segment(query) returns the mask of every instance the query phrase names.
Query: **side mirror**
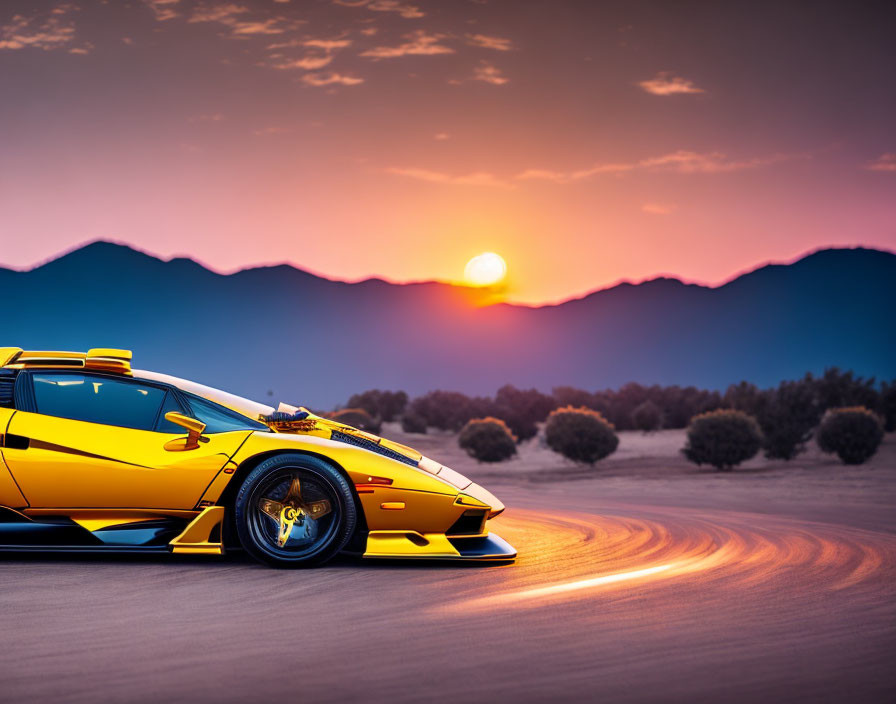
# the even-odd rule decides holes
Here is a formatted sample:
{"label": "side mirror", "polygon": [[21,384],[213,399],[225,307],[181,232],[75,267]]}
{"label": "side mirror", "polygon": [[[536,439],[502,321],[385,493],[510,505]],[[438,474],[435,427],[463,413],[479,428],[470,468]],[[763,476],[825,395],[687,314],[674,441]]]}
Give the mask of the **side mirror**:
{"label": "side mirror", "polygon": [[170,441],[165,445],[165,449],[170,451],[183,450],[190,450],[198,448],[200,441],[207,441],[207,438],[203,438],[202,434],[207,425],[196,419],[175,411],[170,411],[165,414],[165,419],[187,430],[188,435],[185,441],[179,439]]}

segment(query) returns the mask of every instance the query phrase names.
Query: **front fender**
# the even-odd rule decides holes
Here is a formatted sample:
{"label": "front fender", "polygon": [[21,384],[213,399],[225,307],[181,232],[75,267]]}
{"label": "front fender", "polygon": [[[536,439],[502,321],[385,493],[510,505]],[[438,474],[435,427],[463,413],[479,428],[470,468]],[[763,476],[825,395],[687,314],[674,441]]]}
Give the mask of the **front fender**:
{"label": "front fender", "polygon": [[244,442],[231,460],[238,465],[256,455],[273,451],[292,452],[304,452],[321,456],[337,464],[345,471],[356,486],[368,485],[375,476],[390,479],[392,488],[443,494],[455,497],[459,490],[448,482],[417,468],[392,459],[349,444],[315,436],[255,432]]}
{"label": "front fender", "polygon": [[[421,532],[445,532],[464,513],[465,507],[456,501],[460,489],[448,482],[420,469],[352,445],[316,436],[258,432],[251,435],[232,458],[232,462],[239,465],[255,456],[275,452],[299,452],[317,455],[338,465],[348,476],[356,489],[369,530],[413,530]],[[392,480],[389,485],[381,480]]]}

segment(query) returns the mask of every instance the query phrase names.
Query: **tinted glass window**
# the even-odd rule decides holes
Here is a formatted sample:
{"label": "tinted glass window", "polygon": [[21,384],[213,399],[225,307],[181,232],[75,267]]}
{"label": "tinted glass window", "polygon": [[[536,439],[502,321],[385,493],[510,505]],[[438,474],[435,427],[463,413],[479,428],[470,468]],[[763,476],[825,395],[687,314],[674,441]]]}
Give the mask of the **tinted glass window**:
{"label": "tinted glass window", "polygon": [[168,392],[165,397],[162,407],[158,415],[158,419],[156,427],[157,432],[182,435],[187,432],[184,428],[165,419],[165,414],[172,411],[183,413],[183,409],[177,401],[172,393]]}
{"label": "tinted glass window", "polygon": [[88,422],[144,430],[152,430],[154,426],[166,392],[162,389],[133,382],[104,377],[73,374],[33,373],[32,378],[37,413],[46,415]]}
{"label": "tinted glass window", "polygon": [[193,416],[206,424],[205,433],[219,433],[237,430],[268,430],[267,426],[261,422],[255,421],[236,412],[218,405],[200,397],[188,393],[187,398],[191,408]]}

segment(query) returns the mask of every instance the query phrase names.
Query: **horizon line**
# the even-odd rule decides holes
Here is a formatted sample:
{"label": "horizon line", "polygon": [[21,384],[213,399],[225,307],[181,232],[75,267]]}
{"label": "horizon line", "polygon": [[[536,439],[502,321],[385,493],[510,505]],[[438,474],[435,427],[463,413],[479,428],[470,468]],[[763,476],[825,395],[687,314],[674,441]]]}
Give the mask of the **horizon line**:
{"label": "horizon line", "polygon": [[[125,241],[102,237],[84,241],[62,250],[28,267],[14,267],[0,263],[0,268],[19,273],[26,273],[34,271],[94,244],[108,244],[125,248],[165,263],[180,259],[189,261],[214,274],[221,276],[231,276],[244,272],[268,268],[288,267],[296,271],[330,282],[351,285],[373,282],[379,282],[394,286],[407,286],[437,284],[474,292],[486,293],[495,287],[477,287],[458,281],[434,279],[399,280],[377,275],[354,279],[340,278],[299,266],[287,260],[253,264],[231,270],[222,270],[209,265],[194,255],[176,254],[166,257]],[[583,300],[593,295],[625,285],[636,286],[661,280],[672,280],[687,286],[696,286],[708,289],[719,289],[742,277],[771,266],[790,266],[802,260],[824,251],[867,250],[896,255],[896,251],[885,247],[852,244],[848,245],[820,245],[783,260],[768,259],[740,269],[718,282],[710,282],[686,278],[670,272],[660,272],[638,280],[621,277],[605,285],[562,298],[533,303],[522,301],[500,300],[488,305],[508,305],[517,307],[536,308],[556,307],[566,303]]]}

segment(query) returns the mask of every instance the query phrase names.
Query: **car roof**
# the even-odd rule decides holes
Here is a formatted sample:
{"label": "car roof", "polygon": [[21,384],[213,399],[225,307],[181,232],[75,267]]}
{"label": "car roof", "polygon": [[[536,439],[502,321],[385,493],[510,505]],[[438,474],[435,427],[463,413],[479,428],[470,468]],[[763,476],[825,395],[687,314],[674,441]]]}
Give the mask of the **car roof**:
{"label": "car roof", "polygon": [[212,387],[169,375],[143,370],[131,369],[132,351],[114,348],[93,348],[86,352],[52,351],[28,351],[15,347],[1,347],[0,352],[0,367],[15,369],[59,369],[95,371],[117,374],[166,384],[224,406],[256,420],[261,416],[271,414],[276,410],[272,407]]}

